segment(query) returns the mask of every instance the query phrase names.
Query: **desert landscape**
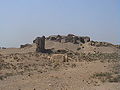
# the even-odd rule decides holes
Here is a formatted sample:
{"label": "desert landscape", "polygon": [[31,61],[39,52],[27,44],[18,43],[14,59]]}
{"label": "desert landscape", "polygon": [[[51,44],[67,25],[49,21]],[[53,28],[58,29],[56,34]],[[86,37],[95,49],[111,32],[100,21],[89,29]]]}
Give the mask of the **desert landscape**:
{"label": "desert landscape", "polygon": [[53,35],[46,37],[44,36],[35,38],[31,44],[20,45],[20,48],[1,48],[0,51],[0,90],[120,90],[120,45],[116,45],[106,42],[100,42],[92,40],[91,39],[90,37],[86,36],[77,36],[73,34],[70,34],[66,35]]}

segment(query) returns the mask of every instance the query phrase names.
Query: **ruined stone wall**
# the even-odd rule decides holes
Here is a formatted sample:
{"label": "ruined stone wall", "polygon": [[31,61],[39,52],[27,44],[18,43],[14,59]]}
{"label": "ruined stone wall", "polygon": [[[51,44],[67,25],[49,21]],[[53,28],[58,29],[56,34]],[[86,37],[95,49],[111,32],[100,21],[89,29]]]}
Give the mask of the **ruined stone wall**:
{"label": "ruined stone wall", "polygon": [[90,41],[90,37],[85,37],[77,36],[73,34],[69,34],[66,36],[54,35],[47,37],[47,40],[50,40],[64,43],[70,42],[76,44],[89,42]]}
{"label": "ruined stone wall", "polygon": [[45,52],[45,36],[41,36],[43,37],[38,37],[35,39],[36,47],[36,52]]}

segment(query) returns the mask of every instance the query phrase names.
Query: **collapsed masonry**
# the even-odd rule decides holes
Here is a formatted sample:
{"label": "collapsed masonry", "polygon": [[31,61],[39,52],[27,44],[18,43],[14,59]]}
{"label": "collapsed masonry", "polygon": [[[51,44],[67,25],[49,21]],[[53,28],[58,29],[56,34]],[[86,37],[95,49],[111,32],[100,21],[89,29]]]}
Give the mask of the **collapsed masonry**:
{"label": "collapsed masonry", "polygon": [[74,44],[76,44],[85,43],[90,41],[90,37],[86,37],[88,36],[84,37],[78,36],[71,34],[66,35],[68,36],[55,35],[50,36],[45,39],[50,40],[64,43],[70,42]]}
{"label": "collapsed masonry", "polygon": [[[65,43],[70,42],[74,44],[79,44],[83,43],[90,42],[90,37],[84,36],[86,37],[81,36],[77,36],[72,34],[68,34],[67,36],[57,35],[52,35],[46,38],[46,40],[49,40],[58,42]],[[39,37],[38,37],[32,42],[35,43],[37,42],[35,41],[39,41],[37,40],[41,38]],[[44,38],[45,40],[45,37]]]}
{"label": "collapsed masonry", "polygon": [[20,48],[31,47],[33,46],[30,44],[26,44],[24,45],[20,45]]}

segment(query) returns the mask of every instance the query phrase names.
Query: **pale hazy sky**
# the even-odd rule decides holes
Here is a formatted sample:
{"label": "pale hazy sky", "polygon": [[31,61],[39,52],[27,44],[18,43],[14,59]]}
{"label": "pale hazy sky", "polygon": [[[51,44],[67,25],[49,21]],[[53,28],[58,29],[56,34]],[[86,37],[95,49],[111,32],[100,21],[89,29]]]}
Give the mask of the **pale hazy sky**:
{"label": "pale hazy sky", "polygon": [[94,40],[101,41],[105,41],[117,44],[120,44],[120,0],[0,0],[0,46],[11,47],[19,47],[20,44],[31,43],[32,43],[33,39],[38,36],[45,35],[62,34],[64,35],[70,33],[83,36],[89,36]]}

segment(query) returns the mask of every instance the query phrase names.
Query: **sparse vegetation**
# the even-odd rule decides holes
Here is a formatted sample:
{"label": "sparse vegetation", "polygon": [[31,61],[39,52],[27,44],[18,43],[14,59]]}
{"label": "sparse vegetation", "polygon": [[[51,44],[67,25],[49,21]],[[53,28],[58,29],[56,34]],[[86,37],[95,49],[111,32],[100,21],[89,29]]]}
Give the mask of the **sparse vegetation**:
{"label": "sparse vegetation", "polygon": [[100,72],[102,73],[96,73],[92,76],[95,77],[107,77],[111,76],[111,73],[106,72],[104,73]]}
{"label": "sparse vegetation", "polygon": [[112,73],[107,72],[103,73],[102,72],[100,73],[95,73],[92,77],[92,78],[97,79],[98,79],[103,82],[112,82],[110,83],[114,82],[117,83],[115,82],[120,82],[120,75],[116,75]]}
{"label": "sparse vegetation", "polygon": [[100,62],[102,62],[107,61],[112,62],[116,61],[115,62],[120,60],[120,56],[116,53],[92,53],[84,54],[86,53],[81,53],[79,57],[80,58],[84,59],[82,60],[90,61],[101,60],[105,60]]}
{"label": "sparse vegetation", "polygon": [[112,74],[107,72],[103,73],[102,72],[100,73],[96,73],[91,77],[97,79],[98,79],[103,82],[109,81],[112,77]]}
{"label": "sparse vegetation", "polygon": [[7,77],[5,75],[0,75],[0,80],[3,80]]}
{"label": "sparse vegetation", "polygon": [[73,62],[71,65],[72,68],[75,68],[76,66],[75,62],[74,64]]}
{"label": "sparse vegetation", "polygon": [[82,49],[80,47],[76,49],[78,50],[78,51]]}
{"label": "sparse vegetation", "polygon": [[120,82],[120,75],[117,75],[117,76],[110,79],[109,78],[109,82],[113,82],[117,83]]}

